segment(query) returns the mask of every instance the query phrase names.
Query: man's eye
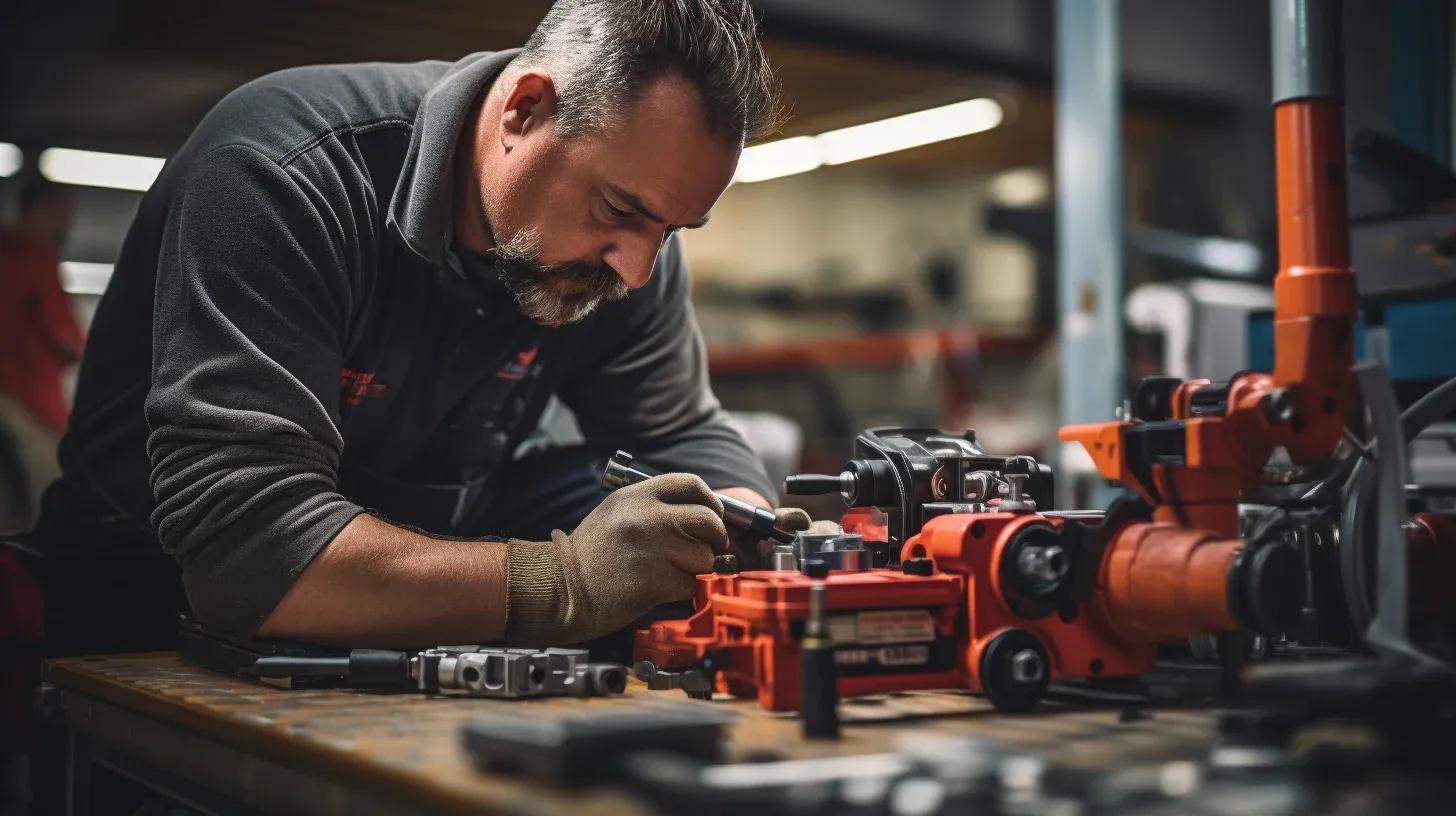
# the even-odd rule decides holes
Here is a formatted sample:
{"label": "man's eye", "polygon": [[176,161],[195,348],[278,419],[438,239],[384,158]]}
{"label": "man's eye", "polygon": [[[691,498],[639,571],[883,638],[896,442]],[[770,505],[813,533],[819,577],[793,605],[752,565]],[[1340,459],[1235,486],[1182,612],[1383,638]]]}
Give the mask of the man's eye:
{"label": "man's eye", "polygon": [[607,209],[612,216],[619,218],[627,218],[634,214],[632,211],[619,208],[615,206],[607,199],[603,199],[604,202]]}

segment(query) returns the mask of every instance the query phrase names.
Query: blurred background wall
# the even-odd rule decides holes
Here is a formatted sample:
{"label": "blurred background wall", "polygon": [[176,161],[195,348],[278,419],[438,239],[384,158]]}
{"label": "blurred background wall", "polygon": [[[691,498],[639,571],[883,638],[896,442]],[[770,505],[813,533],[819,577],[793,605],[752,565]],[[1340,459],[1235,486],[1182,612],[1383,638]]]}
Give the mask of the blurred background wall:
{"label": "blurred background wall", "polygon": [[[688,239],[697,305],[721,398],[736,412],[787,419],[799,443],[792,467],[828,468],[846,455],[853,434],[870,423],[974,425],[997,452],[1046,452],[1057,427],[1053,141],[1054,1],[1041,0],[759,0],[767,46],[779,70],[792,118],[779,138],[810,135],[971,99],[993,99],[1000,122],[981,132],[860,161],[731,187],[706,228]],[[199,119],[228,90],[264,73],[294,65],[371,60],[454,59],[471,52],[521,44],[549,4],[540,0],[401,2],[383,0],[9,1],[0,24],[0,142],[14,146],[0,158],[0,202],[10,209],[16,182],[55,146],[165,159]],[[1246,311],[1265,302],[1273,270],[1273,169],[1266,3],[1217,0],[1122,0],[1117,17],[1122,66],[1124,179],[1128,236],[1125,289],[1198,280],[1230,283],[1211,297]],[[79,219],[65,250],[65,284],[83,318],[92,310],[142,192],[81,185]],[[1346,0],[1350,128],[1391,128],[1390,42],[1397,14],[1384,0]],[[1178,311],[1153,290],[1144,324],[1128,328],[1127,377],[1166,369],[1178,340],[1156,326],[1161,316]],[[1380,190],[1357,181],[1351,195],[1355,216],[1387,206]]]}

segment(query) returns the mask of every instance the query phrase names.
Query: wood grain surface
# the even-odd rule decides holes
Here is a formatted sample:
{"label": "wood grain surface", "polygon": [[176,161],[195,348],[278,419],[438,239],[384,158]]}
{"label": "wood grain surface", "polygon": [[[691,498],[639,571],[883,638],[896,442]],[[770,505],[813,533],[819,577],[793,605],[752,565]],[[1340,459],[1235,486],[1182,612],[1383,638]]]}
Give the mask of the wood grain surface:
{"label": "wood grain surface", "polygon": [[[610,788],[581,791],[546,790],[530,782],[476,771],[461,744],[460,728],[473,719],[524,711],[547,718],[590,707],[634,710],[647,719],[666,705],[716,705],[735,713],[726,753],[733,759],[791,758],[876,753],[894,749],[897,739],[909,733],[981,738],[1062,761],[1092,767],[1115,767],[1148,760],[1193,759],[1205,755],[1217,726],[1209,712],[1193,709],[1141,709],[1140,717],[1123,717],[1123,706],[1103,700],[1057,694],[1032,715],[1000,715],[981,697],[955,692],[913,692],[847,701],[841,706],[845,737],[831,742],[802,740],[795,717],[768,713],[743,700],[688,701],[680,692],[652,692],[633,679],[626,696],[602,699],[555,698],[511,701],[337,690],[287,690],[183,664],[173,653],[61,659],[46,663],[46,678],[77,701],[93,700],[157,728],[112,728],[112,739],[143,738],[139,731],[152,730],[150,750],[172,750],[164,760],[184,773],[212,748],[225,749],[208,760],[208,774],[228,773],[228,752],[257,759],[300,780],[311,780],[436,812],[552,812],[635,813],[644,810],[637,801]],[[231,785],[257,788],[264,780],[255,767],[239,760]],[[72,727],[85,731],[90,725],[68,704]]]}

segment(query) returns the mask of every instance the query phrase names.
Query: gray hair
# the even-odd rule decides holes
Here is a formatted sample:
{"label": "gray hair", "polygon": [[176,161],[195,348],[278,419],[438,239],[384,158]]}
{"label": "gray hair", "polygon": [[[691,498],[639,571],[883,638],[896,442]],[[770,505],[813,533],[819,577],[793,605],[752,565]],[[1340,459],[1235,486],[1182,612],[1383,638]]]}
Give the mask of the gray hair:
{"label": "gray hair", "polygon": [[557,0],[512,64],[515,70],[539,69],[550,73],[557,91],[557,129],[567,135],[607,129],[616,123],[616,115],[638,99],[646,84],[662,75],[676,75],[690,82],[700,93],[705,121],[712,132],[733,142],[751,141],[778,127],[780,114],[775,80],[758,38],[756,18],[748,0]]}

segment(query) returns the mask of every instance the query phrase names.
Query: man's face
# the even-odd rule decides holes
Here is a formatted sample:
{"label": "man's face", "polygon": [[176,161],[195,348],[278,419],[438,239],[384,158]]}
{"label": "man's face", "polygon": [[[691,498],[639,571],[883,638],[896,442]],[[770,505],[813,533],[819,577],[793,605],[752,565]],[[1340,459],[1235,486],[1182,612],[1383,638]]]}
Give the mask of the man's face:
{"label": "man's face", "polygon": [[480,207],[470,207],[484,216],[496,245],[485,253],[493,259],[523,313],[542,324],[558,325],[582,319],[603,301],[620,298],[649,281],[658,250],[673,231],[705,224],[708,212],[731,180],[740,148],[707,131],[696,90],[680,78],[666,77],[655,80],[607,132],[562,137],[553,125],[554,91],[547,79],[530,88],[532,74],[519,80],[491,143],[477,144],[489,154],[479,168]]}

